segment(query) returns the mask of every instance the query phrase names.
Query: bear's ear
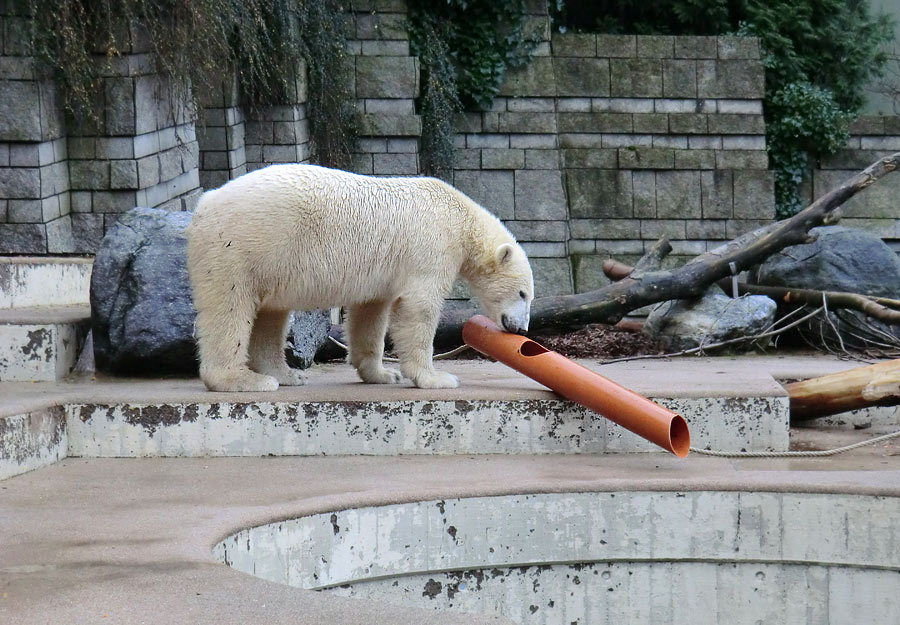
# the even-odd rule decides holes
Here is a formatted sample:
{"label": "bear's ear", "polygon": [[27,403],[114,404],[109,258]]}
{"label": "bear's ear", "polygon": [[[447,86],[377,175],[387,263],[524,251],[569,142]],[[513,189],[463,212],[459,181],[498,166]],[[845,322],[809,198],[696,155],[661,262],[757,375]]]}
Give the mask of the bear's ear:
{"label": "bear's ear", "polygon": [[508,243],[499,245],[495,252],[495,259],[498,265],[502,265],[510,260],[512,256],[514,250],[512,245]]}

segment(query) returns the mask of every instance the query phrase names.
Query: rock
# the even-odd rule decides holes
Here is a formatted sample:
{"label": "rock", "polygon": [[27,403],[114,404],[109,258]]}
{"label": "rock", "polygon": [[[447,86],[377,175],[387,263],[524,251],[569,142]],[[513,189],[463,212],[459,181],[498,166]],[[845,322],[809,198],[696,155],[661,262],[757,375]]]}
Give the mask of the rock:
{"label": "rock", "polygon": [[328,341],[328,333],[331,325],[329,315],[318,311],[307,312],[303,311],[295,311],[292,316],[287,344],[285,351],[287,362],[292,367],[303,369],[310,367],[313,363],[315,354],[322,345]]}
{"label": "rock", "polygon": [[748,296],[732,299],[715,287],[706,292],[702,298],[695,300],[679,300],[664,302],[653,308],[644,326],[644,331],[661,342],[668,351],[679,351],[741,337],[748,337],[761,333],[773,323],[777,306],[773,300],[764,296]]}
{"label": "rock", "polygon": [[[191,213],[144,208],[134,208],[123,215],[103,239],[96,255],[91,282],[92,329],[97,370],[118,373],[195,373],[198,366],[193,330],[195,316],[186,264],[186,243],[185,230],[191,219]],[[324,341],[329,326],[327,313],[316,311],[308,313],[295,313],[287,348],[293,366],[308,367],[317,348]]]}
{"label": "rock", "polygon": [[878,237],[863,231],[840,226],[813,228],[812,233],[818,235],[815,242],[788,247],[771,256],[761,265],[756,273],[756,282],[765,285],[850,292],[894,298],[900,297],[900,258]]}
{"label": "rock", "polygon": [[[829,226],[812,229],[818,238],[813,243],[791,246],[768,258],[757,270],[755,280],[758,284],[819,290],[842,291],[900,299],[900,258],[878,237],[863,231],[840,226]],[[900,342],[900,327],[870,319],[864,313],[850,310],[829,311],[827,319],[821,314],[797,329],[812,345],[821,346],[823,342],[835,349],[865,349],[871,347],[871,343],[890,344],[892,335],[896,342]]]}

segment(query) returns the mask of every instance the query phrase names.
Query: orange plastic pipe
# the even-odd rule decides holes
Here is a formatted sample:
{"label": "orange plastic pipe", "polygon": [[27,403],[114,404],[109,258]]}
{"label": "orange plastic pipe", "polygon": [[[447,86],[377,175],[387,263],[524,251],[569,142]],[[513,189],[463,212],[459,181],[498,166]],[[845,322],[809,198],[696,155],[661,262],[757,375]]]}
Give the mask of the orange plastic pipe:
{"label": "orange plastic pipe", "polygon": [[690,435],[687,422],[683,417],[584,367],[526,337],[505,332],[489,319],[481,315],[475,315],[463,327],[463,340],[472,348],[505,364],[553,390],[562,396],[585,406],[681,458],[688,456],[690,445]]}

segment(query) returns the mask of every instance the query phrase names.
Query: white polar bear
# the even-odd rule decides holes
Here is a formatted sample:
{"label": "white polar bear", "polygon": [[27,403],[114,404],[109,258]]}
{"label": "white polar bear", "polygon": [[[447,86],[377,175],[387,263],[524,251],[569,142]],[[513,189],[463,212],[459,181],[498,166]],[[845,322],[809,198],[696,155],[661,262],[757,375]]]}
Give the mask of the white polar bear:
{"label": "white polar bear", "polygon": [[382,366],[384,339],[388,324],[403,375],[420,388],[456,388],[457,377],[433,369],[432,345],[443,302],[458,275],[466,281],[488,316],[511,332],[527,331],[534,290],[532,273],[526,254],[501,222],[461,192],[437,179],[412,177],[396,178],[369,177],[311,165],[286,164],[270,166],[244,175],[202,195],[188,230],[188,265],[197,316],[196,325],[201,377],[209,390],[236,391],[274,390],[281,385],[300,385],[304,381],[301,373],[286,366],[283,349],[290,311],[346,306],[349,313],[346,325],[350,350],[349,360],[365,383],[396,383],[402,373]]}

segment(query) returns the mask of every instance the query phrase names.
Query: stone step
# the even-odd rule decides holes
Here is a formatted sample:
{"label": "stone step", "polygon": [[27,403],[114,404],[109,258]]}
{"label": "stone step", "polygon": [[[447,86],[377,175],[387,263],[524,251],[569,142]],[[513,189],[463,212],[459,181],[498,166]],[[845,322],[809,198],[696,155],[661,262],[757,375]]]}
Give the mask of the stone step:
{"label": "stone step", "polygon": [[89,258],[69,257],[0,257],[0,309],[52,306],[88,305],[91,273],[93,260]]}
{"label": "stone step", "polygon": [[[6,414],[26,415],[30,401],[47,401],[50,393],[58,393],[66,425],[67,455],[85,457],[146,457],[312,455],[597,454],[660,451],[656,447],[592,411],[560,398],[538,384],[500,364],[483,361],[442,362],[439,367],[460,377],[460,389],[434,391],[399,385],[369,385],[360,383],[347,365],[321,365],[310,371],[308,385],[265,393],[209,393],[197,379],[103,379],[58,385],[21,385],[6,391],[10,399]],[[788,399],[784,391],[763,368],[694,359],[688,369],[679,362],[624,363],[603,368],[586,360],[583,364],[683,415],[689,421],[693,446],[721,450],[787,450],[789,442]]]}
{"label": "stone step", "polygon": [[51,381],[60,380],[71,373],[76,363],[90,324],[90,308],[87,304],[75,305],[0,309],[0,381]]}

